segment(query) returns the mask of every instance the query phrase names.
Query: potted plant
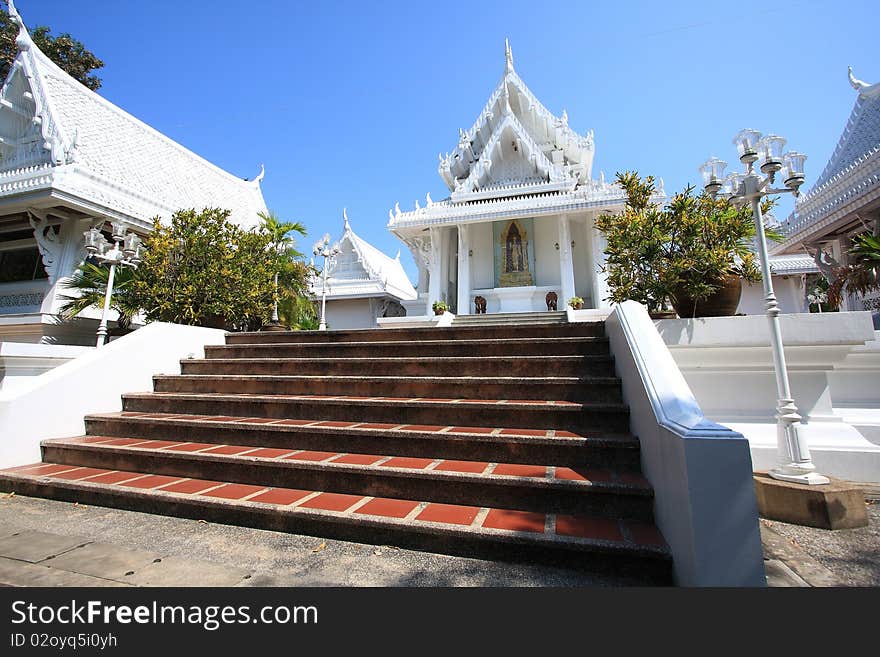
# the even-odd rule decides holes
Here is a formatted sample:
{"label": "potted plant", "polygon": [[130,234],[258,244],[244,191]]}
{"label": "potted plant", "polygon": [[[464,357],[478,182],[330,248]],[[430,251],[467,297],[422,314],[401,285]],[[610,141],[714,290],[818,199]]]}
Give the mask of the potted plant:
{"label": "potted plant", "polygon": [[436,315],[441,315],[447,311],[448,311],[448,306],[445,301],[439,300],[440,301],[435,301],[432,305],[433,310]]}
{"label": "potted plant", "polygon": [[[754,283],[761,279],[752,247],[755,229],[750,206],[738,207],[721,198],[714,199],[704,193],[695,197],[692,185],[677,193],[664,208],[651,202],[656,193],[653,176],[641,179],[636,172],[617,173],[617,181],[625,191],[627,199],[622,213],[600,215],[595,224],[607,240],[604,268],[611,292],[607,300],[617,303],[631,298],[647,306],[649,313],[656,315],[670,302],[680,317],[733,315],[738,305],[742,279]],[[767,238],[779,240],[779,234],[767,227]],[[768,211],[775,201],[764,201],[763,210]]]}
{"label": "potted plant", "polygon": [[582,309],[584,301],[581,297],[575,296],[568,300],[568,305],[572,307],[573,309],[578,310]]}

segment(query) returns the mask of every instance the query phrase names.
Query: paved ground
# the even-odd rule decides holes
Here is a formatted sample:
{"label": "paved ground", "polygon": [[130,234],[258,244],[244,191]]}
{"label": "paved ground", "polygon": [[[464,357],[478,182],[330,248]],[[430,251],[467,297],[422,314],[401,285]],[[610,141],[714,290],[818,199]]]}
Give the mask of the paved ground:
{"label": "paved ground", "polygon": [[[0,584],[32,586],[466,586],[615,586],[626,582],[558,567],[501,563],[266,531],[18,496],[0,495]],[[880,586],[880,503],[869,506],[870,526],[863,529],[832,532],[761,520],[769,585],[774,586]]]}

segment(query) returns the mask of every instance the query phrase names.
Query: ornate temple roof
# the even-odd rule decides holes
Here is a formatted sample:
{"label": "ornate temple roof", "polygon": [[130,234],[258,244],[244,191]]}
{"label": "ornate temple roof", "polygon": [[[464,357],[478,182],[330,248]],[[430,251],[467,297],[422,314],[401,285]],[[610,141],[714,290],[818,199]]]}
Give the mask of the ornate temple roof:
{"label": "ornate temple roof", "polygon": [[[329,262],[327,274],[328,299],[389,296],[399,300],[414,300],[417,294],[400,261],[400,253],[393,259],[358,236],[352,229],[345,210],[343,210],[344,228],[339,243],[340,253]],[[310,285],[311,293],[320,297],[322,282],[318,276]]]}
{"label": "ornate temple roof", "polygon": [[797,200],[794,211],[780,227],[787,239],[780,245],[773,248],[777,252],[799,247],[804,242],[817,239],[837,222],[880,197],[880,83],[868,84],[855,78],[850,66],[849,80],[857,95],[852,111],[832,155],[812,188]]}
{"label": "ornate temple roof", "polygon": [[231,220],[248,228],[259,223],[257,213],[267,210],[260,187],[263,171],[251,182],[226,172],[147,125],[81,84],[52,62],[33,42],[13,3],[9,2],[10,15],[19,23],[18,52],[0,92],[0,197],[47,189],[73,197],[104,211],[138,221],[146,226],[155,215],[166,217],[181,208],[219,207],[231,211]]}
{"label": "ornate temple roof", "polygon": [[[505,66],[503,75],[469,131],[460,130],[458,144],[451,153],[440,154],[438,171],[451,193],[447,199],[435,202],[427,194],[424,208],[416,201],[414,211],[401,211],[398,203],[389,214],[388,228],[403,238],[398,231],[438,225],[497,220],[527,212],[533,216],[591,209],[610,209],[623,206],[625,196],[618,184],[605,182],[603,174],[598,180],[592,178],[592,167],[595,149],[592,129],[581,136],[569,126],[567,113],[563,110],[561,117],[554,115],[540,102],[515,71],[510,46],[505,41]],[[655,198],[659,203],[666,198],[661,179]]]}

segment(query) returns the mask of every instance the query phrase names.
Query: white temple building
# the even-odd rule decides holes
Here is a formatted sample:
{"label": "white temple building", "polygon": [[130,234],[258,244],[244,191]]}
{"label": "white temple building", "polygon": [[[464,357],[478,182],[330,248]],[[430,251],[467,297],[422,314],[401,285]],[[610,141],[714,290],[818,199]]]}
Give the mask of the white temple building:
{"label": "white temple building", "polygon": [[[608,307],[605,281],[599,270],[604,259],[602,235],[594,228],[594,220],[600,213],[622,209],[626,197],[619,186],[591,176],[595,148],[592,130],[580,135],[570,127],[566,111],[556,117],[537,99],[515,71],[510,47],[506,44],[506,61],[503,76],[470,130],[460,131],[458,143],[452,152],[440,156],[439,173],[450,192],[449,198],[434,202],[428,193],[423,207],[417,202],[414,210],[402,212],[398,204],[389,215],[388,229],[408,245],[419,269],[418,302],[407,305],[411,315],[431,314],[432,302],[444,300],[455,314],[473,314],[475,296],[486,298],[488,313],[546,310],[545,296],[551,291],[557,294],[559,311],[574,295],[584,299],[584,308]],[[661,180],[657,201],[664,199]]]}
{"label": "white temple building", "polygon": [[0,92],[0,340],[26,342],[62,342],[68,344],[93,344],[95,326],[89,321],[59,324],[56,318],[63,284],[84,258],[83,233],[91,227],[109,227],[109,221],[122,220],[141,236],[152,229],[153,217],[169,218],[177,209],[215,207],[231,210],[231,219],[245,228],[259,224],[258,213],[267,209],[260,188],[263,172],[250,182],[222,170],[96,94],[59,68],[34,44],[13,4],[9,2],[9,14],[19,25],[16,56]]}
{"label": "white temple building", "polygon": [[[330,329],[372,328],[376,326],[378,318],[406,316],[406,310],[402,304],[414,301],[418,296],[400,261],[400,253],[393,259],[361,238],[352,229],[345,209],[343,211],[343,233],[338,242],[339,253],[327,260],[326,299],[326,323]],[[310,282],[310,294],[321,304],[324,280],[320,274]]]}
{"label": "white temple building", "polygon": [[[849,81],[856,93],[853,109],[831,157],[813,186],[797,200],[794,211],[781,227],[786,240],[772,248],[774,254],[809,254],[815,256],[820,269],[829,274],[831,265],[845,265],[853,236],[866,231],[880,236],[880,83],[868,84],[855,78],[850,67]],[[880,297],[876,294],[864,299],[848,297],[840,310],[880,310]]]}

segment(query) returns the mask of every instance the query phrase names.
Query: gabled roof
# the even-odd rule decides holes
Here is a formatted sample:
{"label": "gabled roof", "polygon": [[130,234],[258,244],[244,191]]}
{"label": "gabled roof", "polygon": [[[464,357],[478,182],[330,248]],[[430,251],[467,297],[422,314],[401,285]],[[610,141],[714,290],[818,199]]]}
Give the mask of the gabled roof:
{"label": "gabled roof", "polygon": [[10,15],[19,23],[18,52],[0,94],[0,197],[48,186],[58,189],[95,205],[146,223],[156,215],[168,217],[177,209],[215,207],[231,210],[231,220],[246,227],[258,225],[258,213],[267,210],[259,185],[264,173],[248,181],[222,170],[129,114],[75,80],[47,57],[32,41],[12,2],[9,2]]}
{"label": "gabled roof", "polygon": [[813,186],[798,198],[793,212],[780,227],[785,237],[784,241],[772,249],[776,253],[799,248],[799,244],[818,240],[844,225],[863,208],[872,207],[880,200],[880,82],[871,85],[855,78],[850,67],[849,82],[858,93],[850,116],[831,157]]}
{"label": "gabled roof", "polygon": [[[399,251],[395,258],[391,258],[361,238],[352,230],[345,210],[343,210],[344,230],[338,244],[341,252],[328,263],[328,298],[349,298],[373,296],[390,296],[400,300],[412,300],[417,298],[417,294],[401,264]],[[312,293],[320,296],[322,283],[319,277],[312,282]]]}
{"label": "gabled roof", "polygon": [[[569,191],[578,184],[590,179],[594,150],[592,130],[582,137],[568,126],[568,117],[565,111],[557,118],[539,101],[515,71],[510,46],[506,42],[506,60],[504,74],[472,127],[467,131],[460,131],[458,144],[452,152],[440,157],[439,173],[451,191],[453,201],[464,200],[478,190],[484,192],[480,197],[503,196],[504,192],[493,194],[489,192],[496,188],[500,191],[501,185],[493,185],[492,170],[501,166],[503,160],[518,160],[520,177],[555,185],[564,184]],[[515,138],[510,142],[498,142],[504,127],[514,130]],[[514,148],[517,137],[531,147],[527,156],[520,148]]]}

